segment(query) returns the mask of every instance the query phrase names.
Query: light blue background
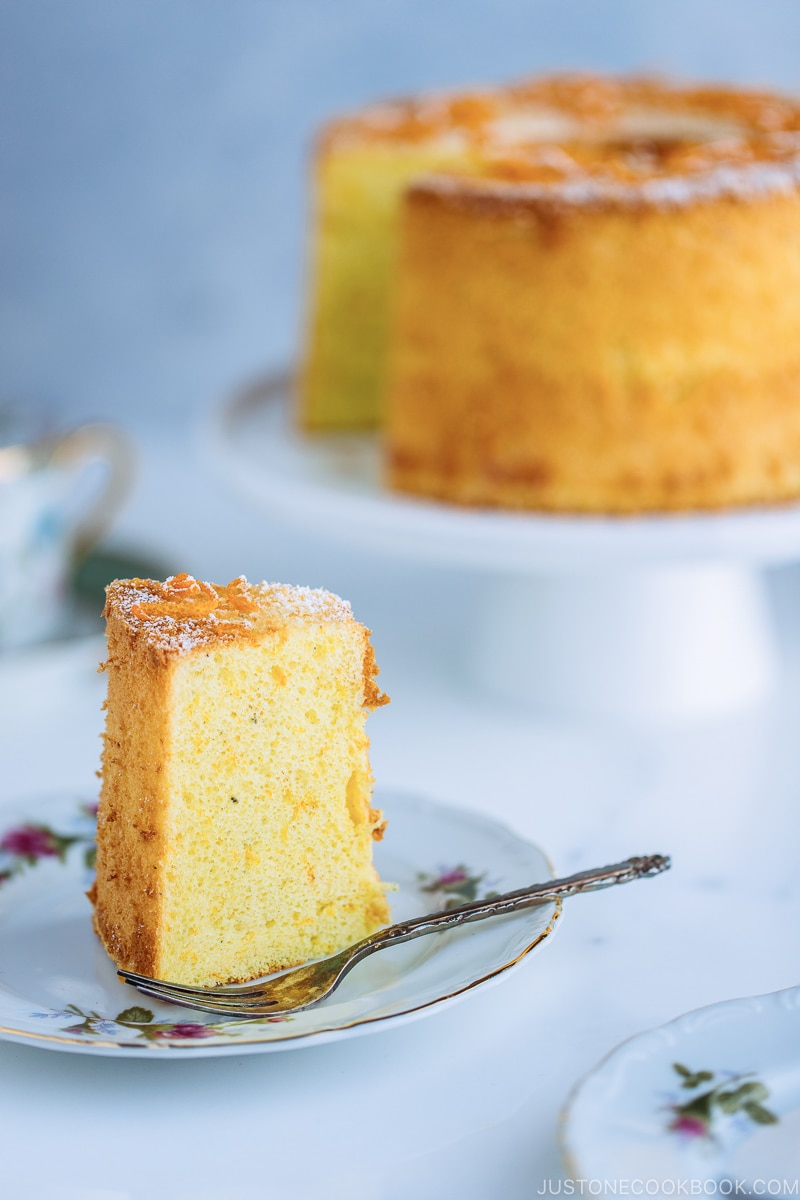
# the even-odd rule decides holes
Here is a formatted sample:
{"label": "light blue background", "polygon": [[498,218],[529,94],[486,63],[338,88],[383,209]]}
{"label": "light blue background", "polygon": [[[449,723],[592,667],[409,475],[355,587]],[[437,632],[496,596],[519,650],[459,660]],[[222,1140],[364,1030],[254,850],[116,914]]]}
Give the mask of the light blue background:
{"label": "light blue background", "polygon": [[0,9],[0,331],[3,340],[0,395],[43,396],[71,420],[93,415],[115,416],[134,426],[157,419],[177,424],[256,371],[294,356],[301,330],[307,158],[314,128],[328,115],[380,96],[433,86],[494,81],[552,68],[643,69],[796,88],[798,81],[800,4],[787,0],[760,5],[749,0],[604,0],[600,2],[495,0],[27,0],[4,0]]}

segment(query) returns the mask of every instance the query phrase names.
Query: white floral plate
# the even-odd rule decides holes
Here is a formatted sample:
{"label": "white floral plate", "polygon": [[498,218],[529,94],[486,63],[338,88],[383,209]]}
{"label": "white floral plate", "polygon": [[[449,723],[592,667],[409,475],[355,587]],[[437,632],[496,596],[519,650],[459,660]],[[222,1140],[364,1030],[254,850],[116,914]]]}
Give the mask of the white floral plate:
{"label": "white floral plate", "polygon": [[[568,1103],[562,1122],[562,1151],[572,1179],[594,1181],[602,1189],[627,1180],[628,1194],[683,1195],[800,1195],[800,986],[775,993],[723,1002],[685,1014],[667,1025],[635,1037],[613,1051],[577,1086]],[[639,1192],[630,1188],[636,1180]]]}
{"label": "white floral plate", "polygon": [[[551,903],[513,916],[494,919],[383,951],[355,969],[327,1002],[292,1017],[230,1021],[147,1000],[117,980],[114,967],[92,933],[90,907],[84,894],[91,881],[94,828],[94,809],[73,798],[60,797],[0,810],[0,1037],[50,1049],[108,1055],[141,1056],[212,1055],[284,1049],[338,1039],[412,1020],[494,979],[545,942],[560,916],[560,904]],[[376,846],[376,863],[382,877],[399,885],[390,898],[395,920],[552,877],[551,866],[542,851],[499,824],[475,814],[414,797],[383,793],[376,798],[391,822],[386,840]]]}

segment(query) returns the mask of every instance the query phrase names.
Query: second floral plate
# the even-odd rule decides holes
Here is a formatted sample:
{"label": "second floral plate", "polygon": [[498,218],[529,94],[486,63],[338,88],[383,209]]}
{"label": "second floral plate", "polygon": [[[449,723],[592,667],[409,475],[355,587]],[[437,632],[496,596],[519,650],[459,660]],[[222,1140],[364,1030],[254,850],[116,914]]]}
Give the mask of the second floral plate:
{"label": "second floral plate", "polygon": [[575,1090],[566,1110],[562,1128],[562,1145],[567,1168],[574,1180],[590,1181],[605,1194],[625,1181],[628,1195],[800,1195],[800,986],[774,993],[725,1001],[684,1015],[666,1025],[630,1039],[604,1059]]}
{"label": "second floral plate", "polygon": [[[149,1001],[118,981],[114,968],[92,932],[90,906],[84,893],[91,882],[95,817],[92,806],[67,796],[0,809],[0,1037],[49,1049],[105,1055],[180,1057],[275,1050],[339,1039],[416,1018],[495,979],[545,943],[560,916],[560,904],[548,903],[510,917],[493,919],[382,951],[355,969],[333,996],[319,1006],[291,1017],[233,1021]],[[489,818],[420,798],[382,793],[375,797],[389,819],[391,833],[376,847],[375,860],[381,876],[399,884],[391,899],[394,920],[552,878],[552,868],[541,850]]]}

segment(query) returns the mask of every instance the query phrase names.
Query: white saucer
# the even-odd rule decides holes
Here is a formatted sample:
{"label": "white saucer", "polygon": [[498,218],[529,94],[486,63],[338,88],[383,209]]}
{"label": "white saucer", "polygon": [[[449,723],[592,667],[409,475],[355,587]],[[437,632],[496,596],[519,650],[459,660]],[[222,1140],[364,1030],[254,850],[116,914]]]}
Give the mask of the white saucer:
{"label": "white saucer", "polygon": [[[628,1194],[798,1195],[800,1183],[800,986],[772,994],[723,1002],[687,1014],[658,1029],[639,1035],[616,1049],[579,1084],[568,1103],[562,1123],[562,1149],[571,1178],[605,1182],[628,1180]],[[701,1190],[681,1192],[677,1184],[700,1180]],[[634,1179],[642,1189],[637,1193],[630,1185]]]}
{"label": "white saucer", "polygon": [[[412,1020],[493,980],[543,944],[554,929],[561,907],[553,902],[509,917],[490,920],[386,950],[354,969],[329,1001],[293,1017],[232,1022],[151,1001],[118,981],[113,966],[92,932],[90,907],[84,893],[90,882],[94,823],[76,798],[64,796],[3,809],[0,836],[0,872],[13,872],[0,886],[0,1037],[45,1048],[91,1054],[171,1058],[276,1050],[340,1039]],[[390,897],[396,921],[432,910],[452,899],[459,903],[491,891],[505,891],[552,877],[551,867],[542,851],[499,824],[478,815],[414,797],[387,794],[375,796],[390,822],[386,840],[376,846],[376,864],[382,877],[400,885]]]}

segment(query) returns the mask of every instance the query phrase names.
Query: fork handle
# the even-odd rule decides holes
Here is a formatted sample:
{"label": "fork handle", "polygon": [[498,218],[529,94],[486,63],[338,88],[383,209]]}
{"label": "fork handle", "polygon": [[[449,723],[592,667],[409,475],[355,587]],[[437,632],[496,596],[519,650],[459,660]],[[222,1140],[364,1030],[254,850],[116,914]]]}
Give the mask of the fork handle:
{"label": "fork handle", "polygon": [[357,944],[356,960],[388,945],[402,943],[431,932],[447,930],[492,916],[508,914],[552,900],[559,900],[578,893],[599,890],[613,885],[655,876],[670,868],[671,861],[668,855],[635,856],[610,866],[579,872],[575,874],[418,917],[383,928]]}

